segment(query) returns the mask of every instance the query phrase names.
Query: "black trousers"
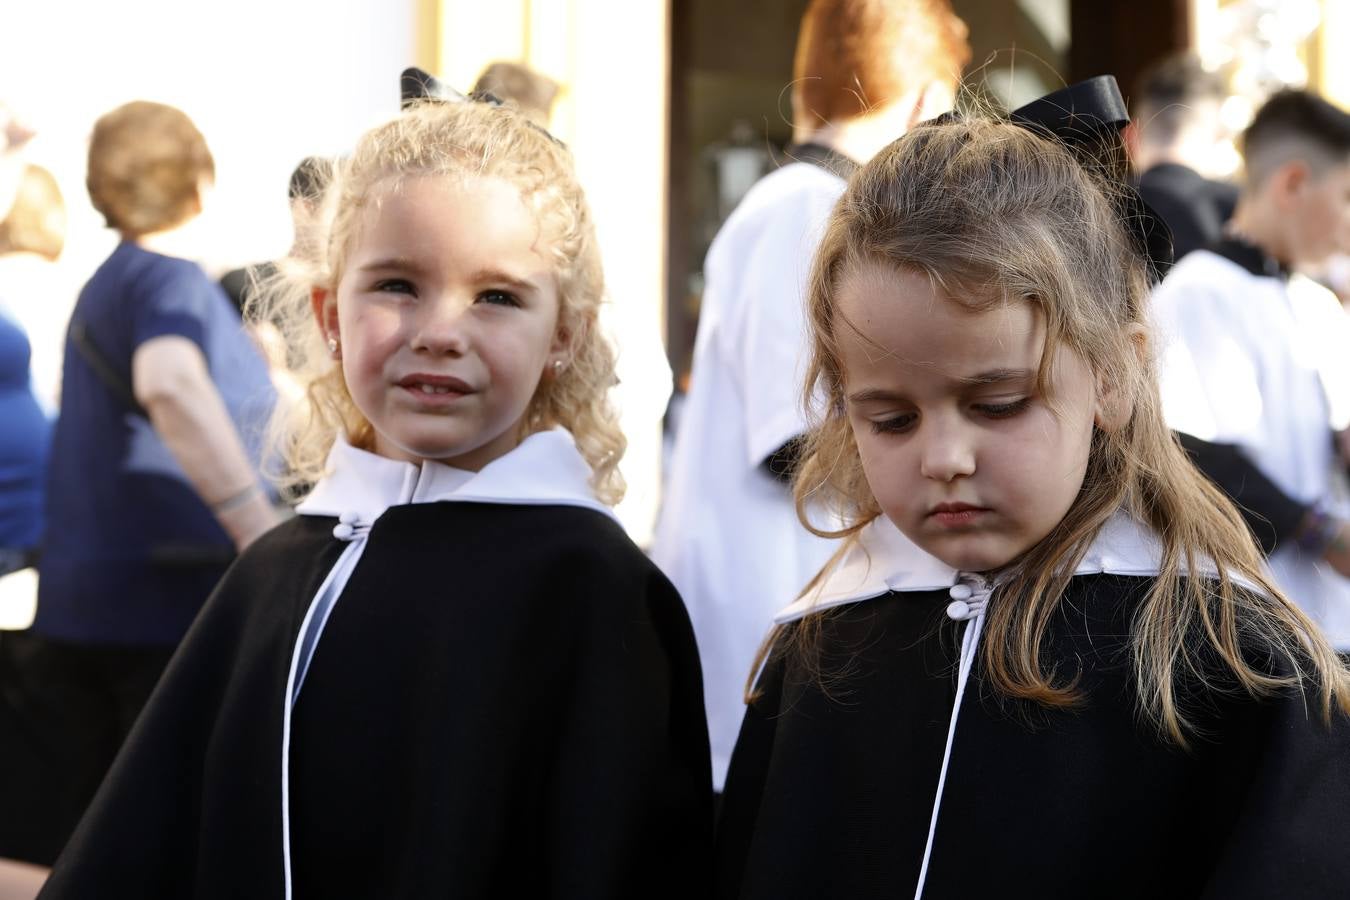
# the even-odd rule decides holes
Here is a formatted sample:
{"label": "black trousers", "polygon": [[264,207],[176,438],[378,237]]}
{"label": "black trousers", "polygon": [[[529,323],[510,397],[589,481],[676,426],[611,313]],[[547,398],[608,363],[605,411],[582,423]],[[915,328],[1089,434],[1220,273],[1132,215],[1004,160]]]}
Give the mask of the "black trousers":
{"label": "black trousers", "polygon": [[0,856],[50,866],[70,836],[173,653],[173,647],[100,645],[61,642],[27,632],[0,632]]}

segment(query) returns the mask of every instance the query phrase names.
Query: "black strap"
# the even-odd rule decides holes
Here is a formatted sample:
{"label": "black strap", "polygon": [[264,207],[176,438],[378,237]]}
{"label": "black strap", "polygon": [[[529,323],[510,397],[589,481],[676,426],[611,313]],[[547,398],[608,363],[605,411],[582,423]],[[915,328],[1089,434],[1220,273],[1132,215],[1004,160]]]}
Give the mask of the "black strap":
{"label": "black strap", "polygon": [[847,180],[859,166],[854,161],[825,145],[808,142],[799,144],[791,144],[786,151],[786,155],[790,161],[811,164],[843,179]]}
{"label": "black strap", "polygon": [[79,318],[72,318],[69,329],[69,333],[72,343],[86,363],[103,384],[126,409],[148,420],[149,416],[148,412],[137,400],[131,387],[123,377],[112,365],[90,335],[84,322]]}
{"label": "black strap", "polygon": [[1236,264],[1253,276],[1274,278],[1286,282],[1292,274],[1289,268],[1254,244],[1238,236],[1229,234],[1223,237],[1209,248],[1218,255]]}

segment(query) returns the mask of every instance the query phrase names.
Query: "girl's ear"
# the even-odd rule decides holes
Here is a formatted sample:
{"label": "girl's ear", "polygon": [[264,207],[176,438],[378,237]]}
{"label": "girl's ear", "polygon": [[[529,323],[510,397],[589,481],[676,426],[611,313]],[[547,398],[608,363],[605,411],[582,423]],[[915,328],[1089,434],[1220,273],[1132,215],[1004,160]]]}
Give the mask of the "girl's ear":
{"label": "girl's ear", "polygon": [[551,356],[571,356],[575,345],[575,330],[571,325],[560,321],[557,328],[549,351]]}
{"label": "girl's ear", "polygon": [[[1128,386],[1135,384],[1136,378],[1108,378],[1100,372],[1096,378],[1097,398],[1093,421],[1097,427],[1106,432],[1115,431],[1129,422],[1133,413],[1133,397],[1127,393]],[[1144,367],[1149,349],[1147,328],[1137,323],[1129,326],[1127,337],[1134,355],[1133,364],[1136,373]]]}
{"label": "girl's ear", "polygon": [[[585,340],[589,329],[595,324],[590,319],[577,316],[561,317],[560,315],[549,352],[550,361],[562,361],[563,369],[570,364],[576,355],[578,346]],[[548,364],[553,367],[553,362]]]}
{"label": "girl's ear", "polygon": [[336,299],[332,292],[325,288],[313,287],[311,291],[311,307],[322,336],[332,351],[339,345],[341,340],[337,310]]}

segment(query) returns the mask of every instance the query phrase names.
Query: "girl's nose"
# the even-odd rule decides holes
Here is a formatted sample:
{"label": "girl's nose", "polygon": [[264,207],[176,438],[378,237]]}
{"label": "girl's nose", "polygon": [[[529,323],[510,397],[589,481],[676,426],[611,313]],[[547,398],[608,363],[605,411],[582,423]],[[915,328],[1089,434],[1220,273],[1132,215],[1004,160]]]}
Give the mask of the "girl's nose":
{"label": "girl's nose", "polygon": [[412,344],[414,350],[440,355],[462,355],[467,348],[471,313],[470,305],[448,297],[423,302],[418,310],[414,325]]}
{"label": "girl's nose", "polygon": [[973,474],[976,468],[975,462],[976,456],[973,437],[957,424],[945,425],[931,421],[920,425],[921,455],[921,473],[925,478],[945,482]]}

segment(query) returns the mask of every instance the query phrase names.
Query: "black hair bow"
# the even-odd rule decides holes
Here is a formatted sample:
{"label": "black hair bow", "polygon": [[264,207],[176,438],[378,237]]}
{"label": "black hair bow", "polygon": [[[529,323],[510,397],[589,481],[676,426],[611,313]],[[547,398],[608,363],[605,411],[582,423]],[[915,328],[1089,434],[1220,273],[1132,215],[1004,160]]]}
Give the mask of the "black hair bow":
{"label": "black hair bow", "polygon": [[418,102],[428,100],[454,103],[459,102],[482,102],[492,106],[502,106],[500,99],[487,92],[479,92],[469,95],[464,94],[432,75],[417,67],[409,67],[402,72],[400,78],[401,108],[405,109]]}
{"label": "black hair bow", "polygon": [[[1087,168],[1102,172],[1113,184],[1113,203],[1137,251],[1148,264],[1150,281],[1156,283],[1173,263],[1172,235],[1168,226],[1148,205],[1129,181],[1128,168],[1121,131],[1130,121],[1126,105],[1114,76],[1102,75],[1057,90],[1012,111],[1008,117],[1011,122],[1062,144]],[[936,122],[959,121],[960,115],[953,112],[938,118]]]}
{"label": "black hair bow", "polygon": [[1138,251],[1149,264],[1150,282],[1157,283],[1174,261],[1171,229],[1145,201],[1129,180],[1127,162],[1121,132],[1131,119],[1114,75],[1102,75],[1055,91],[1014,110],[1010,115],[1010,121],[1062,143],[1087,167],[1101,169],[1115,182],[1114,205]]}
{"label": "black hair bow", "polygon": [[[402,72],[400,78],[401,109],[406,109],[413,104],[424,101],[433,101],[454,103],[473,102],[483,103],[490,106],[499,107],[503,105],[503,101],[495,95],[486,91],[477,91],[467,95],[450,86],[436,77],[417,67],[409,67]],[[546,136],[555,143],[561,146],[566,146],[548,131],[535,123],[527,120],[528,124]]]}

